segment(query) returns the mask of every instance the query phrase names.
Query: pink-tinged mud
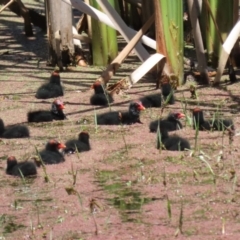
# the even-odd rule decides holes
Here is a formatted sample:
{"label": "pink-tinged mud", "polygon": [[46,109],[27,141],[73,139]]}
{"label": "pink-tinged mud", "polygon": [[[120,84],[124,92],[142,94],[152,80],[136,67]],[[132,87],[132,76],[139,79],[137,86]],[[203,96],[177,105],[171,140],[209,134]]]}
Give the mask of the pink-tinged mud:
{"label": "pink-tinged mud", "polygon": [[[148,109],[141,113],[142,124],[127,126],[95,126],[94,121],[94,113],[107,112],[109,108],[93,107],[88,103],[92,94],[91,85],[101,72],[100,68],[77,68],[61,73],[61,77],[65,90],[65,95],[62,99],[66,105],[65,112],[69,120],[48,123],[30,124],[26,123],[26,115],[29,110],[48,109],[53,99],[41,101],[34,97],[37,88],[48,79],[53,69],[45,67],[45,59],[38,64],[39,57],[46,49],[46,37],[36,30],[36,39],[26,40],[21,27],[16,28],[15,22],[21,26],[21,20],[6,10],[2,14],[4,19],[13,21],[15,29],[0,23],[1,52],[8,48],[9,54],[1,55],[0,84],[0,105],[1,117],[7,125],[13,124],[27,124],[31,132],[31,139],[0,139],[0,199],[0,239],[7,239],[162,239],[240,239],[239,214],[240,197],[239,172],[239,135],[239,83],[231,85],[224,82],[220,89],[209,87],[197,86],[198,100],[190,99],[189,82],[176,90],[176,104],[167,107],[164,111],[163,117],[171,111],[180,111],[186,113],[186,119],[182,121],[185,128],[175,133],[190,140],[192,151],[181,152],[157,151],[156,146],[156,134],[149,133],[148,124],[159,116],[161,109]],[[47,141],[52,138],[64,142],[71,138],[76,138],[81,130],[89,131],[92,151],[68,156],[63,164],[46,166],[46,171],[50,181],[46,183],[43,169],[39,168],[37,178],[22,180],[5,174],[6,157],[13,154],[20,161],[31,159],[36,155],[35,146],[39,150],[43,149]],[[190,125],[191,110],[198,105],[205,111],[206,117],[211,118],[215,112],[220,111],[224,117],[232,118],[236,128],[236,135],[232,144],[230,144],[228,135],[220,132],[202,132],[196,137],[195,132]],[[154,80],[149,76],[139,82],[123,95],[116,95],[111,109],[118,111],[126,110],[130,101],[151,93],[157,92]],[[116,81],[129,74],[140,64],[135,56],[131,55],[112,82]],[[77,173],[76,182],[73,186],[75,172]],[[197,139],[196,151],[193,150]]]}

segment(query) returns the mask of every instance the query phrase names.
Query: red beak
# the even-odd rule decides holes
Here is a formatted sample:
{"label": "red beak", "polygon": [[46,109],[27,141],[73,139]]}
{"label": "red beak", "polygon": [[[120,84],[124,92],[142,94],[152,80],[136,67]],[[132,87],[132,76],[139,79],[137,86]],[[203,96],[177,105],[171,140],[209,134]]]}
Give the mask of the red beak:
{"label": "red beak", "polygon": [[180,119],[185,117],[185,114],[181,113],[179,113],[178,116],[179,120]]}
{"label": "red beak", "polygon": [[57,76],[59,76],[59,72],[58,71],[54,71],[53,70],[52,75]]}
{"label": "red beak", "polygon": [[57,147],[59,148],[57,149],[63,149],[67,147],[64,145],[65,144],[60,143],[59,143]]}
{"label": "red beak", "polygon": [[61,110],[63,110],[65,108],[64,104],[62,104],[57,107]]}
{"label": "red beak", "polygon": [[139,111],[144,110],[145,110],[145,107],[141,104],[143,103],[138,103],[138,110],[141,110]]}

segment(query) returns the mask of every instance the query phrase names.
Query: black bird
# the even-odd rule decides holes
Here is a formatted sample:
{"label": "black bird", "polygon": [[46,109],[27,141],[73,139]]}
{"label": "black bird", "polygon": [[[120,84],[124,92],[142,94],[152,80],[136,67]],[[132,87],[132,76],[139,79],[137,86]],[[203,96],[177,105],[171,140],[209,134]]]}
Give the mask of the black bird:
{"label": "black bird", "polygon": [[215,119],[213,122],[213,130],[219,131],[223,131],[227,129],[230,130],[231,130],[232,134],[235,130],[235,127],[233,121],[230,119]]}
{"label": "black bird", "polygon": [[161,145],[163,149],[171,151],[183,151],[191,148],[188,140],[181,137],[177,135],[169,136],[168,131],[165,129],[160,128],[160,134],[157,134],[157,149],[160,149]]}
{"label": "black bird", "polygon": [[89,136],[88,132],[83,131],[78,135],[78,139],[75,139],[69,140],[65,143],[66,147],[67,148],[63,151],[66,153],[75,153],[76,151],[80,152],[89,151],[91,149],[89,141]]}
{"label": "black bird", "polygon": [[97,81],[93,83],[91,87],[91,89],[94,89],[94,93],[97,94],[101,94],[105,92],[105,86],[99,81]]}
{"label": "black bird", "polygon": [[173,90],[171,85],[168,80],[166,80],[162,82],[161,85],[161,90],[163,97],[166,102],[167,99],[167,104],[174,104],[175,102],[174,94],[174,90]]}
{"label": "black bird", "polygon": [[35,97],[39,99],[45,99],[57,97],[62,96],[64,95],[62,86],[61,85],[60,76],[58,71],[53,71],[52,75],[51,73],[50,82],[45,84],[44,84],[38,89],[36,94]]}
{"label": "black bird", "polygon": [[51,110],[49,111],[45,110],[41,110],[30,112],[29,112],[27,116],[28,122],[47,122],[55,120],[63,120],[67,118],[63,112],[64,107],[65,108],[63,103],[61,100],[57,99],[56,101],[55,99],[51,106]]}
{"label": "black bird", "polygon": [[9,138],[7,139],[14,138],[25,138],[30,137],[30,133],[28,127],[23,125],[21,125],[9,126],[5,128],[4,123],[2,119],[0,119],[0,137],[5,138]]}
{"label": "black bird", "polygon": [[236,74],[234,68],[232,64],[229,64],[228,72],[229,76],[230,82],[233,83],[237,82],[237,79]]}
{"label": "black bird", "polygon": [[10,175],[21,177],[22,176],[26,177],[27,176],[36,175],[37,173],[37,171],[35,163],[28,161],[23,162],[19,163],[17,161],[15,157],[13,156],[9,156],[7,160],[7,164],[6,173]]}
{"label": "black bird", "polygon": [[184,117],[186,116],[182,113],[177,112],[175,113],[169,113],[168,117],[165,119],[152,121],[149,126],[150,132],[157,132],[158,127],[164,129],[168,131],[173,131],[177,130],[182,129],[182,123],[178,120]]}
{"label": "black bird", "polygon": [[144,110],[145,108],[140,101],[135,101],[130,103],[128,112],[116,112],[118,111],[104,113],[99,115],[97,115],[97,124],[102,125],[111,125],[126,124],[128,125],[136,123],[141,123],[140,118],[140,111]]}
{"label": "black bird", "polygon": [[235,127],[233,121],[230,119],[222,119],[218,118],[211,120],[204,120],[204,118],[203,111],[199,108],[195,108],[193,111],[193,126],[194,130],[197,126],[199,129],[200,130],[208,130],[219,131],[223,131],[227,129],[232,131],[233,132],[235,131]]}
{"label": "black bird", "polygon": [[103,106],[113,102],[114,101],[111,95],[106,91],[104,87],[101,83],[102,82],[96,82],[90,87],[94,89],[94,94],[91,96],[90,100],[90,104],[93,105],[98,105]]}
{"label": "black bird", "polygon": [[197,128],[202,131],[207,130],[211,130],[212,128],[212,121],[206,120],[204,118],[203,112],[200,108],[197,108],[193,109],[193,129],[196,129]]}
{"label": "black bird", "polygon": [[[63,151],[66,147],[65,145],[55,140],[50,140],[46,145],[45,149],[40,152],[39,153],[42,160],[44,164],[57,164],[65,161],[63,154],[58,150],[63,149]],[[40,166],[41,164],[41,162],[40,161],[36,161],[37,165]]]}
{"label": "black bird", "polygon": [[31,22],[36,26],[40,28],[45,32],[47,27],[46,17],[40,14],[36,11],[33,9],[28,9],[29,14]]}
{"label": "black bird", "polygon": [[147,95],[139,99],[142,103],[142,105],[146,108],[157,107],[161,107],[161,94],[159,93],[155,93],[157,94],[153,94]]}

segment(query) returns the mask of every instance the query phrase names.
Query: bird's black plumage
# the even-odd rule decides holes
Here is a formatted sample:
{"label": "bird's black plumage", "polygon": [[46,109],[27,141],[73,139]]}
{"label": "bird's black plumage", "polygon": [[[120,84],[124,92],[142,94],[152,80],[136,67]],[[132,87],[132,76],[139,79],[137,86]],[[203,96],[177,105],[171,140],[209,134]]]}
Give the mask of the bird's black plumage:
{"label": "bird's black plumage", "polygon": [[236,74],[234,68],[232,64],[230,64],[228,69],[229,79],[231,83],[233,83],[237,82],[237,79]]}
{"label": "bird's black plumage", "polygon": [[47,25],[46,21],[46,17],[43,15],[39,14],[36,10],[32,9],[28,9],[29,15],[32,23],[36,26],[40,28],[44,31],[46,31]]}
{"label": "bird's black plumage", "polygon": [[152,121],[149,126],[150,132],[157,132],[158,127],[164,129],[168,131],[174,131],[182,128],[182,123],[178,120],[185,116],[184,114],[180,113],[176,112],[178,113],[169,113],[168,117],[165,119]]}
{"label": "bird's black plumage", "polygon": [[196,107],[193,111],[193,129],[197,129],[196,128],[201,131],[203,131],[208,130],[208,131],[212,129],[212,126],[213,122],[208,120],[205,120],[204,118],[203,111],[201,109],[197,108]]}
{"label": "bird's black plumage", "polygon": [[54,71],[51,75],[49,83],[43,84],[37,91],[35,97],[39,99],[44,99],[53,98],[61,96],[65,95],[64,94],[63,89],[61,85],[61,83],[60,76],[58,71]]}
{"label": "bird's black plumage", "polygon": [[0,119],[0,137],[5,138],[25,138],[30,137],[30,133],[28,127],[23,125],[21,125],[9,126],[5,128],[4,123],[2,119]]}
{"label": "bird's black plumage", "polygon": [[171,151],[183,151],[191,148],[188,140],[176,135],[169,136],[168,131],[164,129],[160,129],[160,133],[161,134],[157,133],[157,149],[160,149],[161,145],[163,149]]}
{"label": "bird's black plumage", "polygon": [[22,177],[21,176],[27,177],[25,176],[30,176],[38,174],[37,173],[37,171],[35,163],[31,162],[32,161],[27,161],[18,163],[15,157],[13,156],[9,156],[7,160],[7,164],[6,173],[10,175]]}
{"label": "bird's black plumage", "polygon": [[161,95],[160,93],[157,93],[153,94],[147,95],[139,99],[142,103],[142,105],[146,108],[157,107],[161,107]]}
{"label": "bird's black plumage", "polygon": [[232,119],[214,119],[213,124],[213,130],[218,131],[223,131],[227,129],[231,130],[233,132],[235,131],[235,127],[233,122]]}
{"label": "bird's black plumage", "polygon": [[170,85],[169,81],[163,81],[161,84],[161,92],[165,101],[167,101],[167,104],[173,104],[175,103],[174,90],[172,88],[171,83]]}
{"label": "bird's black plumage", "polygon": [[195,108],[193,111],[193,128],[195,129],[197,128],[202,131],[206,130],[219,131],[223,131],[227,129],[231,131],[232,133],[235,131],[235,127],[233,122],[232,119],[230,119],[214,118],[211,120],[205,120],[204,117],[203,111],[199,108]]}
{"label": "bird's black plumage", "polygon": [[28,122],[47,122],[55,120],[62,120],[66,119],[66,117],[64,113],[63,114],[64,105],[62,101],[58,99],[54,101],[51,106],[51,110],[49,111],[45,110],[41,110],[29,112],[27,116]]}
{"label": "bird's black plumage", "polygon": [[94,93],[90,98],[90,104],[93,105],[97,105],[101,106],[108,105],[108,104],[113,102],[114,100],[111,95],[106,91],[104,87],[101,83],[102,82],[95,82],[92,86],[93,90],[94,88]]}
{"label": "bird's black plumage", "polygon": [[97,124],[102,125],[113,125],[124,124],[128,125],[136,123],[141,123],[140,118],[140,111],[144,110],[145,109],[141,102],[137,101],[135,101],[130,103],[128,112],[119,112],[113,111],[115,112],[109,112],[98,115],[97,116]]}
{"label": "bird's black plumage", "polygon": [[[65,149],[66,147],[65,145],[55,140],[50,140],[46,145],[45,149],[39,152],[41,158],[44,164],[57,164],[65,161],[65,159],[62,153],[58,151],[61,149]],[[39,160],[37,163],[38,167],[40,164]]]}
{"label": "bird's black plumage", "polygon": [[89,135],[88,133],[83,131],[78,135],[78,139],[75,139],[69,140],[65,143],[66,147],[67,148],[63,151],[66,153],[75,153],[76,151],[80,152],[89,151],[91,149],[89,141]]}
{"label": "bird's black plumage", "polygon": [[93,84],[91,87],[93,90],[94,88],[94,93],[97,94],[101,94],[105,92],[105,86],[100,82],[98,81],[94,83]]}
{"label": "bird's black plumage", "polygon": [[91,96],[90,100],[90,104],[96,106],[103,106],[108,105],[108,104],[113,102],[113,99],[111,95],[107,94],[106,95],[104,94],[95,94]]}

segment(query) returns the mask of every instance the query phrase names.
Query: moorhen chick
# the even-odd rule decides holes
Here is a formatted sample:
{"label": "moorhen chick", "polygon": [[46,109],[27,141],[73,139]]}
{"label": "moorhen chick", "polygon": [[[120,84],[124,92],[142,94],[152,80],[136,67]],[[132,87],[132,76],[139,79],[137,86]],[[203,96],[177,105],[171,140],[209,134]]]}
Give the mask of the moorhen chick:
{"label": "moorhen chick", "polygon": [[130,125],[136,123],[142,123],[140,120],[140,111],[144,110],[145,108],[140,101],[135,101],[130,103],[128,112],[116,112],[118,111],[109,112],[98,115],[97,116],[97,124],[102,125],[114,125],[123,124]]}
{"label": "moorhen chick", "polygon": [[200,108],[197,108],[193,109],[193,129],[196,129],[197,128],[202,131],[209,130],[213,129],[212,128],[212,121],[206,120],[204,118],[203,112]]}
{"label": "moorhen chick", "polygon": [[[61,143],[56,140],[50,140],[46,145],[45,149],[39,152],[41,158],[44,164],[57,164],[65,161],[63,154],[58,150],[63,149],[63,151],[66,147],[65,145]],[[42,164],[38,161],[37,164],[39,166]]]}
{"label": "moorhen chick", "polygon": [[14,138],[25,138],[30,137],[30,133],[28,127],[23,125],[21,125],[9,126],[5,128],[4,123],[2,119],[0,119],[0,137],[5,138],[9,138],[7,139]]}
{"label": "moorhen chick", "polygon": [[167,104],[173,104],[175,103],[174,90],[173,90],[171,85],[168,80],[164,80],[166,81],[162,81],[161,86],[161,92],[165,101],[167,100],[168,101]]}
{"label": "moorhen chick", "polygon": [[7,164],[6,173],[9,175],[17,176],[20,177],[25,176],[23,177],[35,175],[37,174],[37,171],[35,163],[31,162],[32,161],[27,161],[19,163],[17,161],[15,157],[13,156],[11,156],[7,158]]}
{"label": "moorhen chick", "polygon": [[98,105],[103,106],[113,102],[114,101],[111,95],[105,90],[103,84],[102,86],[101,82],[98,81],[94,83],[91,88],[95,89],[94,90],[94,94],[91,96],[90,100],[90,104],[93,105]]}
{"label": "moorhen chick", "polygon": [[150,132],[157,132],[158,126],[160,127],[158,128],[162,128],[168,131],[173,131],[177,130],[182,129],[182,123],[178,120],[184,117],[186,116],[182,113],[177,112],[175,113],[169,113],[168,117],[165,119],[159,120],[161,119],[156,120],[151,122],[149,126]]}
{"label": "moorhen chick", "polygon": [[147,95],[139,99],[142,103],[142,104],[145,108],[149,108],[153,107],[158,108],[156,107],[161,107],[161,94],[159,93],[155,93],[157,94],[153,94]]}
{"label": "moorhen chick", "polygon": [[235,71],[233,66],[230,62],[228,70],[229,78],[230,82],[233,83],[237,82],[237,79]]}
{"label": "moorhen chick", "polygon": [[223,131],[227,129],[231,130],[233,133],[235,130],[235,129],[233,121],[230,119],[219,119],[219,118],[211,120],[204,120],[204,118],[203,111],[199,108],[195,108],[193,111],[193,126],[194,130],[197,126],[200,131],[208,130],[219,131]]}
{"label": "moorhen chick", "polygon": [[234,133],[235,129],[234,123],[233,123],[232,119],[215,119],[213,122],[213,130],[218,131],[222,131],[227,130],[225,129],[231,130],[232,133]]}
{"label": "moorhen chick", "polygon": [[[160,128],[160,133],[161,134],[157,133],[157,149],[160,149],[161,144],[159,143],[163,143],[162,144],[163,149],[171,151],[183,151],[187,149],[190,149],[190,144],[188,140],[181,137],[177,135],[169,136],[168,131],[165,129]],[[160,137],[162,138],[159,138]]]}
{"label": "moorhen chick", "polygon": [[231,130],[233,133],[235,130],[235,128],[232,119],[219,119],[219,118],[211,120],[204,120],[203,112],[200,108],[196,108],[194,109],[193,110],[193,128],[194,130],[197,126],[200,131],[210,130],[217,131],[223,131],[227,129]]}
{"label": "moorhen chick", "polygon": [[78,139],[75,139],[69,140],[65,143],[66,147],[66,150],[65,148],[64,152],[69,154],[70,153],[75,153],[76,151],[80,152],[89,151],[91,149],[89,141],[89,136],[88,132],[83,131],[78,135]]}
{"label": "moorhen chick", "polygon": [[29,112],[27,116],[28,122],[47,122],[55,120],[63,120],[67,118],[63,112],[64,107],[65,108],[63,103],[61,100],[57,99],[56,101],[55,99],[51,106],[51,110],[49,111],[45,110],[41,110],[37,111]]}
{"label": "moorhen chick", "polygon": [[43,85],[39,87],[35,96],[36,98],[41,99],[55,98],[56,97],[62,96],[64,95],[62,85],[61,87],[61,82],[59,72],[57,71],[53,71],[51,75],[49,83],[43,84]]}

